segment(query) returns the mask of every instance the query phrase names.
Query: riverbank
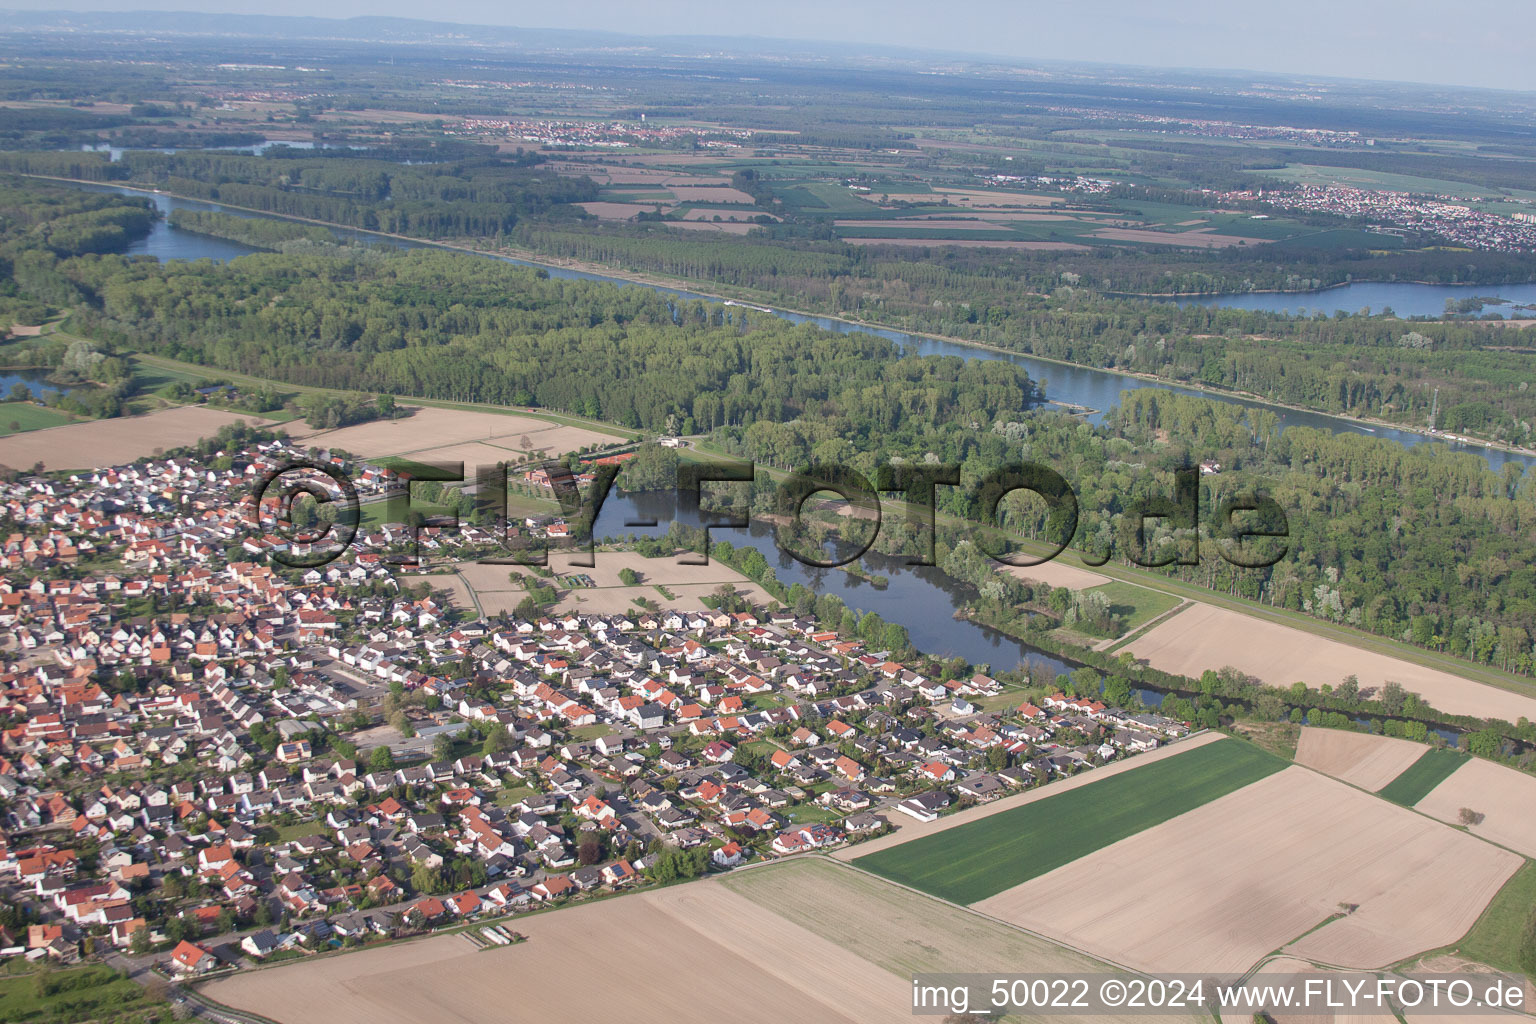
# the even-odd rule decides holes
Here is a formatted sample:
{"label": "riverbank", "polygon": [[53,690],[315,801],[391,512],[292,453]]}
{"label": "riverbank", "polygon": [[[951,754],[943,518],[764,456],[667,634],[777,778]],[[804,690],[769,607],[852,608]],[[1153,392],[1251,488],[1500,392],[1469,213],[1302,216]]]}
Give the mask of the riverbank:
{"label": "riverbank", "polygon": [[[92,181],[40,175],[23,175],[41,180],[132,192],[212,205],[261,217],[305,223],[416,246],[429,246],[531,266],[593,276],[618,283],[637,284],[704,301],[765,302],[764,296],[749,289],[722,289],[717,285],[706,285],[703,291],[685,279],[636,272],[588,261],[553,257],[517,247],[490,249],[468,243],[430,240],[291,215],[278,214],[220,201],[182,195],[141,185]],[[1423,428],[1372,417],[1352,417],[1286,403],[1245,392],[1213,387],[1202,383],[1073,362],[958,336],[911,331],[907,328],[846,316],[767,305],[770,314],[837,323],[852,329],[887,332],[1021,358],[1077,370],[1104,373],[1161,387],[1175,388],[1275,409],[1315,416],[1351,425],[1404,431],[1428,439],[1457,443],[1536,460],[1536,450],[1490,439],[1459,435],[1452,437]],[[1070,403],[1061,403],[1076,415],[1086,414]]]}

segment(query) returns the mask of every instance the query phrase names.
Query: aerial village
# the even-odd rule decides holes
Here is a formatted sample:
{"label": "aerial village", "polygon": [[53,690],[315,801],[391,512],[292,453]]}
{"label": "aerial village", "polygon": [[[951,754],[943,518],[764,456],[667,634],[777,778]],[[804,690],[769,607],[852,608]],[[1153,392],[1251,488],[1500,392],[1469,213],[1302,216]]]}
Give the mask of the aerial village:
{"label": "aerial village", "polygon": [[[0,956],[71,962],[87,957],[179,978],[456,927],[479,946],[516,941],[515,914],[858,842],[1158,747],[1187,733],[1186,724],[1057,692],[1031,704],[980,671],[929,677],[861,641],[776,607],[476,617],[401,581],[390,558],[413,541],[404,525],[366,527],[340,556],[318,568],[290,568],[270,556],[286,544],[271,527],[282,509],[252,509],[252,483],[276,467],[315,455],[279,439],[205,457],[179,455],[62,477],[22,476],[0,485],[4,568],[0,580],[0,832]],[[487,537],[468,524],[459,531],[424,529],[416,540],[435,557],[468,558]],[[400,485],[393,471],[321,452],[367,499]]]}

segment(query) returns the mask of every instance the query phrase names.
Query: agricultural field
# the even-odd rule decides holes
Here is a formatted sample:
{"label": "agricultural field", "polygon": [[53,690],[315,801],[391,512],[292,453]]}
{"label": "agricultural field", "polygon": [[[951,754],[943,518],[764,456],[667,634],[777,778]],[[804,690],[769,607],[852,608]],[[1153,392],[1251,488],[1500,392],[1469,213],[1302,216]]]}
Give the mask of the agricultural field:
{"label": "agricultural field", "polygon": [[1016,566],[1005,566],[1000,570],[1019,579],[1038,584],[1043,583],[1053,587],[1064,587],[1074,590],[1083,590],[1109,583],[1110,578],[1094,571],[1069,564],[1058,558],[1036,565],[1020,567]]}
{"label": "agricultural field", "polygon": [[365,460],[393,456],[408,456],[415,462],[464,461],[467,474],[473,466],[494,464],[499,461],[519,461],[539,453],[555,456],[595,444],[614,443],[623,437],[583,427],[567,426],[537,417],[430,407],[414,407],[410,415],[334,429],[315,429],[301,423],[292,424],[287,431],[290,437],[310,445],[339,448]]}
{"label": "agricultural field", "polygon": [[831,854],[833,858],[848,861],[946,831],[1114,777],[1126,772],[1134,771],[1222,740],[1223,736],[1216,733],[1203,733],[1177,743],[1163,746],[1130,759],[1118,761],[1079,775],[991,802],[970,807],[928,822],[920,822],[899,813],[890,816],[894,831],[859,844],[838,849]]}
{"label": "agricultural field", "polygon": [[913,247],[929,247],[939,245],[960,245],[968,248],[1033,250],[1038,251],[1086,251],[1090,246],[1069,242],[1055,241],[1031,241],[1012,239],[1003,240],[966,238],[962,241],[955,239],[939,240],[926,238],[896,237],[848,236],[840,239],[850,244]]}
{"label": "agricultural field", "polygon": [[[771,595],[739,573],[713,558],[707,565],[678,564],[675,558],[647,559],[632,551],[598,551],[594,557],[595,567],[586,568],[573,565],[576,556],[561,553],[551,554],[550,566],[560,577],[575,572],[585,573],[592,578],[592,586],[572,589],[565,592],[556,608],[586,614],[610,614],[634,611],[635,598],[646,598],[666,607],[699,611],[705,607],[701,599],[714,593],[724,583],[755,604],[765,606],[772,603]],[[636,586],[626,585],[619,575],[626,567],[638,573],[640,580]],[[675,596],[668,598],[657,589],[658,584]]]}
{"label": "agricultural field", "polygon": [[170,1019],[165,1002],[150,995],[144,987],[101,964],[66,969],[43,969],[19,963],[7,965],[0,977],[0,1019],[10,1024],[31,1024],[37,1022],[95,1021],[110,1024]]}
{"label": "agricultural field", "polygon": [[1111,613],[1123,617],[1125,624],[1124,632],[1130,632],[1178,606],[1182,600],[1177,596],[1124,581],[1111,581],[1096,587],[1087,588],[1088,592],[1101,594],[1108,600]]}
{"label": "agricultural field", "polygon": [[1381,790],[1429,751],[1424,744],[1402,739],[1337,729],[1303,727],[1294,759],[1300,764],[1363,789],[1374,792]]}
{"label": "agricultural field", "polygon": [[261,417],[188,405],[136,416],[75,423],[0,437],[0,464],[21,468],[41,462],[48,470],[90,469],[102,466],[127,464],[162,451],[181,447],[215,434],[221,427],[242,421],[254,427],[269,423]]}
{"label": "agricultural field", "polygon": [[[1320,963],[1359,968],[1379,968],[1458,940],[1524,860],[1516,855],[1299,766],[1294,765],[977,904],[977,909],[1139,970],[1241,972],[1277,948]],[[1156,898],[1131,899],[1116,885],[1081,886],[1081,879],[1135,879],[1135,890]]]}
{"label": "agricultural field", "polygon": [[31,402],[8,402],[0,404],[0,436],[66,425],[74,422],[74,418],[68,414],[61,411],[37,405]]}
{"label": "agricultural field", "polygon": [[1414,806],[1469,760],[1469,755],[1452,750],[1432,750],[1426,751],[1410,766],[1380,790],[1379,795],[1386,799],[1403,806]]}
{"label": "agricultural field", "polygon": [[1197,601],[1196,605],[1161,624],[1125,647],[1160,670],[1197,678],[1207,668],[1232,666],[1271,685],[1284,686],[1302,680],[1313,686],[1336,685],[1347,675],[1356,675],[1362,688],[1376,688],[1395,680],[1437,709],[1448,713],[1516,721],[1523,716],[1536,721],[1536,697],[1509,691],[1307,633],[1302,630]]}
{"label": "agricultural field", "polygon": [[[1097,972],[1111,970],[1110,966],[1084,953],[929,898],[827,860],[803,858],[730,874],[718,884],[897,976],[909,978],[916,973],[972,972],[997,969],[1001,963],[1036,972]],[[1191,1019],[1169,1016],[1164,1021]],[[1101,1018],[1112,1024],[1116,1017]]]}
{"label": "agricultural field", "polygon": [[[679,564],[673,559],[647,559],[634,552],[598,550],[594,557],[595,567],[575,566],[575,560],[586,556],[563,552],[551,552],[549,567],[558,579],[549,582],[561,592],[555,609],[590,614],[615,614],[635,611],[634,602],[638,597],[657,602],[660,606],[688,610],[703,610],[703,600],[725,583],[758,605],[769,605],[773,599],[762,588],[713,558],[708,565]],[[523,599],[524,591],[509,580],[511,571],[531,575],[532,568],[465,562],[457,569],[486,615],[512,610]],[[574,573],[584,574],[592,579],[591,586],[567,587],[558,581]],[[639,583],[626,585],[619,575],[626,568],[639,573]],[[670,598],[659,591],[658,584],[674,595]]]}
{"label": "agricultural field", "polygon": [[1536,778],[1514,769],[1473,757],[1464,763],[1413,805],[1416,810],[1451,824],[1461,824],[1460,811],[1466,807],[1484,816],[1482,820],[1467,826],[1470,833],[1536,858]]}
{"label": "agricultural field", "polygon": [[978,820],[950,830],[854,859],[855,865],[954,902],[973,905],[1207,803],[1283,769],[1286,762],[1247,743],[1228,740],[1202,746],[1178,757],[1147,765]]}
{"label": "agricultural field", "polygon": [[473,614],[475,609],[474,595],[466,581],[456,573],[448,574],[429,574],[413,575],[401,574],[397,577],[403,586],[416,586],[424,583],[437,592],[447,592],[449,604],[460,610]]}
{"label": "agricultural field", "polygon": [[456,577],[464,583],[468,600],[479,607],[484,615],[496,615],[509,613],[520,603],[525,595],[524,589],[511,581],[511,573],[515,571],[527,575],[532,575],[532,568],[524,567],[463,562],[456,566]]}
{"label": "agricultural field", "polygon": [[517,919],[513,927],[529,937],[525,944],[477,951],[457,936],[446,935],[221,979],[203,988],[210,998],[292,1024],[412,1024],[424,1020],[498,1024],[517,1021],[612,1018],[644,1024],[726,1019],[754,1024],[804,1020],[835,1024],[911,1020],[911,972],[1019,968],[1053,971],[1105,970],[1094,958],[822,859],[797,859],[710,879]]}
{"label": "agricultural field", "polygon": [[1319,233],[1283,216],[1256,219],[1247,214],[1153,202],[1134,202],[1120,209],[1081,209],[1066,205],[1062,197],[997,190],[934,187],[922,192],[897,182],[898,191],[851,192],[843,183],[806,180],[776,187],[777,195],[792,212],[804,216],[831,216],[838,237],[855,244],[947,244],[996,247],[1079,246],[1134,244],[1170,245],[1205,249],[1286,241],[1296,243]]}
{"label": "agricultural field", "polygon": [[290,1024],[417,1024],[422,1021],[510,1024],[532,1020],[620,1019],[637,1024],[665,1024],[685,1020],[727,1020],[755,1024],[798,1020],[845,1024],[910,1020],[910,981],[710,880],[519,918],[513,926],[529,938],[522,944],[477,951],[457,935],[443,935],[338,957],[238,975],[205,987],[210,998]]}
{"label": "agricultural field", "polygon": [[1493,898],[1472,929],[1451,949],[1452,953],[1498,969],[1521,971],[1515,951],[1519,950],[1536,913],[1536,864],[1528,860]]}

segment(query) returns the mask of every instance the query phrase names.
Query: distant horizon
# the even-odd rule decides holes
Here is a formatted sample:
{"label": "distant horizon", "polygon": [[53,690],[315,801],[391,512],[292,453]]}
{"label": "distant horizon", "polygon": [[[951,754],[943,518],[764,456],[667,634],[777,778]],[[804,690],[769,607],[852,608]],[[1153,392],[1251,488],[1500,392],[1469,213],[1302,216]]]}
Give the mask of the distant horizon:
{"label": "distant horizon", "polygon": [[[1418,0],[1297,0],[1281,13],[1247,12],[1235,17],[1227,0],[1185,0],[1173,10],[1150,11],[1131,0],[1088,0],[1072,10],[1001,0],[979,0],[957,17],[942,17],[907,0],[830,5],[783,0],[765,21],[763,12],[683,0],[661,0],[642,9],[612,0],[591,0],[575,10],[513,10],[481,0],[446,0],[424,18],[420,7],[392,1],[324,0],[319,4],[274,0],[259,14],[227,0],[146,5],[140,0],[88,0],[63,10],[45,0],[10,0],[5,9],[66,17],[71,15],[200,14],[205,16],[326,19],[393,18],[431,24],[523,30],[625,35],[639,39],[708,38],[754,43],[846,45],[1012,63],[1073,62],[1176,72],[1243,73],[1536,93],[1536,68],[1513,26],[1524,12],[1514,0],[1464,0],[1454,21],[1446,22],[1443,6]],[[528,21],[554,16],[555,24],[532,25]]]}

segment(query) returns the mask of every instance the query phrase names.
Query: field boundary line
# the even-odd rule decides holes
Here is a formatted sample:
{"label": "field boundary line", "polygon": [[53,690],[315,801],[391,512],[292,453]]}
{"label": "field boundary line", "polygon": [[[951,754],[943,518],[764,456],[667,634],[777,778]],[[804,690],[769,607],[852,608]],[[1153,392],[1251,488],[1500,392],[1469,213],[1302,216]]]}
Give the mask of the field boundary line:
{"label": "field boundary line", "polygon": [[1096,649],[1103,653],[1112,653],[1141,638],[1155,628],[1183,612],[1196,603],[1190,598],[1181,598],[1179,604],[1148,621],[1126,635],[1108,642],[1108,646],[1102,646]]}
{"label": "field boundary line", "polygon": [[[1146,976],[1141,972],[1105,957],[978,910],[971,906],[957,903],[858,867],[850,861],[844,861],[822,854],[810,854],[808,856],[839,865],[879,882],[890,885],[1026,935],[1030,937],[1078,954],[1096,962],[1120,969],[1139,976]],[[768,862],[779,863],[783,861]]]}
{"label": "field boundary line", "polygon": [[[1384,797],[1378,792],[1373,792],[1346,780],[1301,763],[1292,759],[1292,765],[1370,796],[1389,806],[1403,809],[1428,820],[1442,827],[1471,837],[1493,847],[1515,855],[1526,861],[1533,861],[1532,857],[1524,852],[1511,848],[1462,826],[1452,824],[1418,809],[1416,805],[1402,804]],[[1424,744],[1426,753],[1445,749]],[[1463,762],[1463,767],[1477,756],[1468,753],[1468,759]],[[1498,761],[1488,763],[1498,765]]]}

